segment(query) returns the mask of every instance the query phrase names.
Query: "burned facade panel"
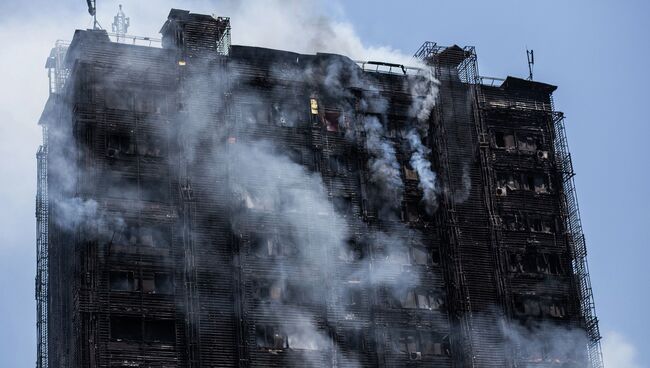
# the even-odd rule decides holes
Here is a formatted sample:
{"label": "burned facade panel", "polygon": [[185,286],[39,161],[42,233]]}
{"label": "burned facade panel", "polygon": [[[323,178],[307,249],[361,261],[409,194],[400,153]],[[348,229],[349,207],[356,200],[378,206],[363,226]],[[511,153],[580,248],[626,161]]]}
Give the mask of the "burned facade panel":
{"label": "burned facade panel", "polygon": [[[569,215],[571,188],[566,181],[560,115],[552,110],[552,86],[510,77],[497,87],[480,83],[473,48],[441,47],[427,42],[418,53],[419,69],[380,63],[358,64],[344,56],[329,54],[308,55],[246,46],[229,46],[229,20],[173,9],[162,29],[162,49],[111,42],[104,31],[77,31],[60,69],[66,71],[66,83],[53,90],[42,122],[48,150],[39,155],[39,165],[47,165],[47,182],[39,183],[39,194],[46,190],[47,245],[48,306],[46,359],[50,366],[100,367],[307,366],[444,366],[599,366],[597,326],[585,306],[587,280],[579,267],[585,256],[576,255],[576,233]],[[571,349],[557,348],[571,341]]]}

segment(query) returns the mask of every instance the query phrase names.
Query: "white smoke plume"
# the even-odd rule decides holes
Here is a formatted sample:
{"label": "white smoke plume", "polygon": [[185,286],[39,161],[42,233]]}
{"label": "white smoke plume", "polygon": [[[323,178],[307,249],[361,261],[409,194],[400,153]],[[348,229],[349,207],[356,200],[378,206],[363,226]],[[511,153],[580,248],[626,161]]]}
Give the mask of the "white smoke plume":
{"label": "white smoke plume", "polygon": [[402,198],[403,184],[400,172],[400,166],[396,158],[395,146],[386,138],[384,129],[380,121],[376,116],[371,115],[365,117],[363,121],[363,127],[366,139],[366,146],[369,152],[372,156],[368,163],[368,167],[371,173],[371,181],[379,186],[382,198],[389,202],[392,208],[397,207]]}
{"label": "white smoke plume", "polygon": [[437,209],[438,205],[438,198],[437,200],[438,190],[436,180],[436,175],[431,169],[431,163],[428,158],[430,152],[429,148],[422,144],[420,136],[415,129],[411,129],[406,135],[412,154],[410,160],[410,164],[414,170],[418,173],[419,179],[419,186],[423,192],[423,200],[426,204],[427,211],[431,214]]}

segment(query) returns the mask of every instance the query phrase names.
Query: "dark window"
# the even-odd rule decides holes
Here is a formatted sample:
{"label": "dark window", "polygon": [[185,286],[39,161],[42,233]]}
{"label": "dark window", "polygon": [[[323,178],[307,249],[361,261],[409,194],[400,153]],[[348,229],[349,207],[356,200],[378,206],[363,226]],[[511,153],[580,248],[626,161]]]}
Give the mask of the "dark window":
{"label": "dark window", "polygon": [[169,195],[169,188],[167,180],[160,178],[142,178],[140,182],[141,195],[141,199],[146,201],[161,202],[167,202]]}
{"label": "dark window", "polygon": [[269,110],[266,105],[262,104],[250,104],[246,103],[241,105],[242,119],[244,124],[250,125],[261,124],[268,124],[270,119],[269,114]]}
{"label": "dark window", "polygon": [[127,199],[138,199],[138,192],[137,179],[133,177],[117,175],[111,175],[105,178],[105,182],[106,190],[105,195],[110,198]]}
{"label": "dark window", "polygon": [[347,217],[353,214],[353,202],[351,196],[333,196],[332,200],[337,213],[344,217]]}
{"label": "dark window", "polygon": [[165,294],[169,294],[173,293],[173,284],[172,275],[168,273],[155,273],[154,278],[155,293]]}
{"label": "dark window", "polygon": [[325,112],[324,117],[324,123],[326,127],[326,130],[330,132],[335,132],[339,131],[339,129],[341,114],[338,112]]}
{"label": "dark window", "polygon": [[294,127],[300,125],[301,114],[298,113],[298,107],[290,105],[283,105],[278,103],[274,103],[272,109],[272,119],[275,125],[290,127]]}
{"label": "dark window", "polygon": [[439,265],[440,263],[440,253],[439,249],[433,249],[431,252],[431,260],[433,265]]}
{"label": "dark window", "polygon": [[164,94],[157,93],[153,93],[148,91],[143,91],[136,95],[135,96],[135,107],[136,111],[146,113],[165,113],[167,104],[166,97]]}
{"label": "dark window", "polygon": [[174,343],[176,339],[176,335],[175,320],[146,320],[144,324],[145,330],[145,340],[151,342]]}
{"label": "dark window", "polygon": [[251,242],[251,250],[254,255],[261,258],[276,258],[291,257],[297,253],[297,246],[287,239],[283,239],[282,242],[277,237],[268,237],[261,235],[255,235]]}
{"label": "dark window", "polygon": [[110,286],[111,290],[120,291],[136,291],[136,284],[133,272],[125,271],[110,271]]}
{"label": "dark window", "polygon": [[171,236],[169,228],[163,225],[143,225],[137,229],[137,233],[138,244],[145,246],[148,246],[161,248],[165,248],[169,247],[170,240]]}
{"label": "dark window", "polygon": [[362,305],[363,299],[363,292],[361,288],[356,286],[352,286],[349,284],[343,288],[342,300],[343,298],[343,304],[347,306],[358,306]]}
{"label": "dark window", "polygon": [[527,190],[534,191],[537,193],[547,193],[548,191],[546,180],[545,176],[543,174],[531,173],[527,173],[523,175],[524,180],[523,181],[523,188]]}
{"label": "dark window", "polygon": [[409,358],[415,360],[419,359],[423,356],[442,355],[450,355],[448,337],[431,332],[404,331],[402,332],[392,332],[393,348],[394,352],[402,354],[407,354]]}
{"label": "dark window", "polygon": [[514,299],[514,304],[516,313],[521,316],[531,316],[536,317],[541,316],[542,310],[538,299],[534,297],[518,295]]}
{"label": "dark window", "polygon": [[547,256],[546,254],[548,265],[548,269],[550,274],[557,275],[563,275],[564,273],[564,268],[562,264],[562,261],[559,255],[555,254],[548,254]]}
{"label": "dark window", "polygon": [[364,258],[364,254],[362,245],[357,242],[353,240],[350,240],[340,248],[339,259],[349,263],[358,261]]}
{"label": "dark window", "polygon": [[142,156],[155,157],[162,157],[166,152],[166,143],[163,137],[151,134],[145,134],[143,138],[139,140],[138,145],[138,154]]}
{"label": "dark window", "polygon": [[497,131],[494,133],[495,141],[495,146],[498,148],[504,148],[508,150],[512,150],[515,149],[515,141],[513,133],[509,132]]}
{"label": "dark window", "polygon": [[402,219],[403,221],[414,222],[418,222],[420,219],[419,207],[417,203],[406,201],[408,202],[404,202],[402,210]]}
{"label": "dark window", "polygon": [[536,136],[530,135],[523,133],[519,134],[518,132],[517,137],[518,150],[525,152],[535,152],[538,148],[538,139]]}
{"label": "dark window", "polygon": [[343,333],[345,344],[345,348],[354,351],[363,352],[367,351],[367,340],[364,334],[363,330],[356,329],[344,330]]}
{"label": "dark window", "polygon": [[510,190],[515,190],[520,189],[521,185],[520,182],[519,175],[514,173],[506,173],[502,172],[497,174],[497,186],[502,188],[506,188]]}
{"label": "dark window", "polygon": [[265,302],[279,302],[283,300],[284,291],[282,285],[278,282],[270,280],[256,280],[253,287],[253,297],[258,300]]}
{"label": "dark window", "polygon": [[154,293],[156,292],[155,287],[155,279],[150,276],[146,276],[148,277],[142,277],[140,280],[140,289],[145,293]]}
{"label": "dark window", "polygon": [[322,301],[322,291],[318,287],[300,284],[289,283],[283,291],[283,300],[286,304],[305,305],[309,305],[320,304]]}
{"label": "dark window", "polygon": [[105,99],[106,107],[110,109],[127,110],[132,110],[133,106],[133,98],[130,92],[123,90],[116,90],[110,89],[105,91]]}
{"label": "dark window", "polygon": [[110,326],[111,338],[116,340],[135,341],[142,341],[142,332],[141,319],[134,317],[111,317]]}
{"label": "dark window", "polygon": [[288,348],[287,335],[282,332],[277,326],[265,325],[256,325],[256,344],[258,348],[272,349],[279,350]]}
{"label": "dark window", "polygon": [[106,156],[113,158],[118,158],[135,154],[135,142],[129,134],[115,133],[108,133],[106,140]]}
{"label": "dark window", "polygon": [[413,245],[410,249],[410,256],[411,264],[418,265],[431,265],[431,256],[427,249],[421,248]]}

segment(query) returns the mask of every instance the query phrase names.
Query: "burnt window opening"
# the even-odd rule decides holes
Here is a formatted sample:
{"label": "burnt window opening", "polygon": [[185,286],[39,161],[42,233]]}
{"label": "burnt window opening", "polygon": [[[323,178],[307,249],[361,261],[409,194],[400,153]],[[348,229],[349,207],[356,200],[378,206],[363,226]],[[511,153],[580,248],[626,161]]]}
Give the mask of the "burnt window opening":
{"label": "burnt window opening", "polygon": [[406,222],[410,222],[415,223],[419,222],[421,220],[420,211],[418,203],[411,201],[404,201],[402,207],[402,220]]}
{"label": "burnt window opening", "polygon": [[412,360],[418,360],[425,356],[446,356],[450,355],[450,349],[448,336],[435,333],[436,332],[400,331],[395,331],[391,333],[391,339],[393,343],[393,352],[407,355]]}
{"label": "burnt window opening", "polygon": [[441,262],[440,251],[439,249],[434,249],[430,251],[432,265],[436,266],[440,265]]}
{"label": "burnt window opening", "polygon": [[348,173],[349,169],[348,161],[348,157],[341,155],[330,155],[328,159],[328,167],[330,172],[334,174],[344,174]]}
{"label": "burnt window opening", "polygon": [[525,152],[532,153],[536,152],[541,145],[539,143],[539,139],[537,136],[523,133],[517,135],[517,144],[519,150]]}
{"label": "burnt window opening", "polygon": [[169,186],[167,180],[160,178],[141,178],[140,183],[140,196],[141,200],[153,202],[167,202],[169,199]]}
{"label": "burnt window opening", "polygon": [[502,226],[504,230],[517,231],[524,231],[526,228],[523,217],[519,214],[507,214],[502,216]]}
{"label": "burnt window opening", "polygon": [[171,274],[167,273],[154,273],[154,289],[156,293],[163,294],[172,294],[174,290],[173,285],[173,279]]}
{"label": "burnt window opening", "polygon": [[357,262],[364,258],[365,254],[364,255],[364,250],[362,245],[353,239],[349,239],[343,246],[341,246],[339,254],[339,259],[348,263],[352,263]]}
{"label": "burnt window opening", "polygon": [[541,298],[529,295],[515,295],[514,301],[515,311],[516,314],[521,317],[547,317],[559,319],[565,318],[567,315],[567,308],[565,300],[554,298]]}
{"label": "burnt window opening", "polygon": [[542,174],[534,173],[524,173],[523,176],[523,189],[536,192],[534,193],[548,193],[548,186],[546,181],[546,177]]}
{"label": "burnt window opening", "polygon": [[554,219],[549,217],[532,216],[528,216],[529,230],[533,232],[554,233],[555,229],[554,230],[555,224]]}
{"label": "burnt window opening", "polygon": [[119,158],[125,156],[130,156],[136,154],[136,148],[135,141],[130,134],[120,133],[109,133],[106,138],[106,156],[113,158]]}
{"label": "burnt window opening", "polygon": [[547,273],[553,275],[564,275],[565,273],[563,265],[562,258],[557,254],[545,254],[545,260],[548,266]]}
{"label": "burnt window opening", "polygon": [[161,137],[150,134],[145,134],[142,140],[138,141],[138,148],[137,150],[139,155],[147,157],[162,157],[166,152],[166,145],[165,140]]}
{"label": "burnt window opening", "polygon": [[265,303],[279,303],[284,300],[285,294],[281,283],[271,280],[257,280],[254,284],[253,295],[254,299],[258,300]]}
{"label": "burnt window opening", "polygon": [[404,167],[404,176],[406,180],[416,181],[420,178],[419,177],[416,171],[411,168],[410,166],[406,165]]}
{"label": "burnt window opening", "polygon": [[134,273],[130,271],[110,271],[110,289],[114,291],[137,291],[137,284],[135,280]]}
{"label": "burnt window opening", "polygon": [[514,135],[512,132],[496,131],[494,132],[495,144],[496,148],[502,148],[508,150],[513,150],[516,148]]}
{"label": "burnt window opening", "polygon": [[520,253],[510,253],[508,259],[508,267],[510,272],[519,273],[524,273],[524,256]]}
{"label": "burnt window opening", "polygon": [[368,351],[368,342],[363,330],[359,329],[350,329],[342,331],[343,339],[345,344],[343,346],[347,349],[352,351],[363,352]]}
{"label": "burnt window opening", "polygon": [[345,306],[354,307],[360,307],[363,303],[363,290],[359,286],[348,283],[343,289],[342,294],[342,301]]}
{"label": "burnt window opening", "polygon": [[516,314],[520,316],[531,317],[540,317],[542,314],[542,310],[540,306],[539,300],[535,297],[528,296],[522,295],[517,295],[514,299],[514,305]]}
{"label": "burnt window opening", "polygon": [[121,110],[127,110],[129,111],[133,109],[133,95],[126,90],[120,89],[106,89],[105,92],[105,104],[106,108],[110,109]]}
{"label": "burnt window opening", "polygon": [[515,252],[508,255],[508,265],[510,272],[519,273],[528,273],[554,275],[563,275],[564,272],[561,261],[561,257],[557,254],[552,254],[529,252],[523,253]]}
{"label": "burnt window opening", "polygon": [[142,341],[143,334],[142,331],[141,319],[136,317],[120,317],[112,316],[110,320],[110,331],[111,339],[119,341]]}
{"label": "burnt window opening", "polygon": [[413,309],[436,310],[440,309],[443,305],[443,298],[429,291],[417,289],[412,289],[402,292],[399,303],[402,308],[409,309]]}
{"label": "burnt window opening", "polygon": [[295,256],[298,252],[297,246],[292,242],[287,239],[283,239],[282,241],[276,237],[268,237],[261,235],[255,235],[251,241],[251,250],[253,254],[259,258],[283,258]]}
{"label": "burnt window opening", "polygon": [[348,217],[353,215],[353,207],[354,209],[352,197],[347,195],[345,196],[334,196],[332,199],[334,207],[338,214],[344,217]]}
{"label": "burnt window opening", "polygon": [[410,263],[414,265],[433,265],[433,259],[430,252],[426,249],[418,246],[411,246],[409,253]]}
{"label": "burnt window opening", "polygon": [[550,300],[543,303],[544,313],[549,316],[553,318],[559,318],[559,319],[567,317],[566,304],[564,301],[558,300]]}
{"label": "burnt window opening", "polygon": [[261,325],[257,324],[255,328],[256,344],[258,348],[277,350],[282,350],[288,348],[288,338],[286,334],[277,326],[269,325]]}
{"label": "burnt window opening", "polygon": [[302,305],[317,305],[323,303],[323,298],[322,291],[314,285],[308,285],[292,283],[289,283],[283,291],[283,302],[287,304]]}
{"label": "burnt window opening", "polygon": [[300,111],[298,107],[293,105],[283,105],[279,103],[275,103],[272,105],[271,118],[275,125],[287,127],[295,127],[301,124],[301,120],[307,120],[298,112]]}
{"label": "burnt window opening", "polygon": [[120,174],[113,174],[104,178],[105,183],[102,183],[105,188],[105,194],[107,197],[121,199],[138,200],[138,182],[136,177],[119,175]]}
{"label": "burnt window opening", "polygon": [[[263,211],[268,211],[272,212],[277,210],[277,206],[278,204],[273,196],[267,194],[261,193],[242,193],[243,205],[248,209],[253,209]],[[280,203],[281,205],[284,203]]]}
{"label": "burnt window opening", "polygon": [[294,149],[288,150],[288,155],[291,161],[297,164],[303,165],[302,164],[304,163],[303,158],[303,152],[299,149]]}
{"label": "burnt window opening", "polygon": [[176,339],[176,328],[174,320],[145,320],[144,323],[145,341],[152,342],[158,342],[167,344],[171,344],[175,343]]}
{"label": "burnt window opening", "polygon": [[240,105],[242,120],[242,124],[247,125],[268,124],[271,119],[270,118],[269,109],[263,104],[243,103]]}
{"label": "burnt window opening", "polygon": [[323,122],[328,132],[338,132],[341,127],[340,121],[342,116],[340,112],[328,111],[327,110],[324,114],[323,118]]}
{"label": "burnt window opening", "polygon": [[139,280],[140,286],[140,290],[144,293],[152,294],[156,292],[155,286],[155,282],[154,278],[150,275],[142,276]]}
{"label": "burnt window opening", "polygon": [[502,188],[506,188],[509,190],[517,190],[521,188],[520,178],[519,175],[514,173],[501,172],[497,174],[497,187]]}
{"label": "burnt window opening", "polygon": [[171,236],[170,230],[167,226],[161,225],[144,225],[140,226],[136,225],[125,225],[120,229],[116,230],[115,234],[112,235],[112,241],[117,244],[139,246],[145,246],[161,248],[168,248]]}
{"label": "burnt window opening", "polygon": [[152,93],[148,91],[141,91],[139,95],[135,95],[135,111],[143,113],[154,113],[158,114],[165,113],[167,104],[165,95],[158,93]]}

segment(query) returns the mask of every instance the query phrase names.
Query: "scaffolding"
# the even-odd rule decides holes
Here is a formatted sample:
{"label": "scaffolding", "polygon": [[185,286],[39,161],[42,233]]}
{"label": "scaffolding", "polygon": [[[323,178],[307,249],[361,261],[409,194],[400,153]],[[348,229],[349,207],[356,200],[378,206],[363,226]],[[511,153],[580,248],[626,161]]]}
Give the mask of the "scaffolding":
{"label": "scaffolding", "polygon": [[[37,307],[37,355],[36,368],[48,368],[48,296],[49,284],[48,271],[49,207],[48,182],[48,126],[42,119],[39,123],[42,128],[42,143],[37,152],[37,182],[36,215],[37,224],[36,229],[36,248],[37,266],[35,284],[35,296]],[[59,40],[55,44],[46,63],[46,67],[48,70],[50,99],[54,99],[62,90],[69,73],[64,64],[64,59],[69,43]]]}
{"label": "scaffolding", "polygon": [[573,168],[571,156],[568,147],[564,121],[564,114],[560,112],[555,112],[553,118],[555,135],[554,140],[556,161],[558,169],[562,176],[562,184],[564,192],[563,199],[566,213],[565,222],[569,244],[573,253],[572,258],[572,266],[580,299],[580,309],[589,341],[588,351],[591,368],[603,368],[603,361],[600,343],[601,336],[595,311],[594,299],[590,281],[585,240],[582,227],[574,179],[575,174]]}

